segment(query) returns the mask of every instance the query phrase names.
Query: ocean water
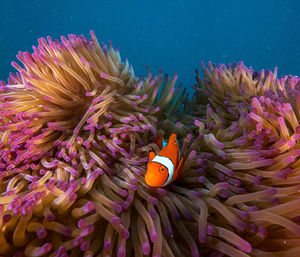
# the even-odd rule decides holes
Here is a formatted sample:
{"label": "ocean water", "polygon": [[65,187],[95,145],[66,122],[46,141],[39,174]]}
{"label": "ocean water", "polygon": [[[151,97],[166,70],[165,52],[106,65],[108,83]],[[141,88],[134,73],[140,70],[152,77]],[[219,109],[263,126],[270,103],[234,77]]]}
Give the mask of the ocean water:
{"label": "ocean water", "polygon": [[137,1],[85,0],[45,1],[31,0],[27,1],[11,0],[0,0],[0,80],[6,80],[9,73],[15,69],[9,64],[16,59],[16,54],[20,51],[32,51],[32,45],[37,45],[37,38],[49,35],[53,38],[58,38],[62,35],[66,36],[70,33],[89,35],[90,29],[94,30],[99,41],[106,42],[110,39],[115,47],[120,47],[122,59],[128,58],[133,65],[136,75],[140,76],[146,74],[146,64],[149,64],[151,72],[155,74],[161,67],[165,73],[171,74],[178,72],[179,80],[186,87],[191,88],[195,82],[195,68],[200,68],[200,61],[219,63],[237,62],[241,61],[257,70],[278,67],[279,74],[300,75],[300,0],[281,1],[277,0],[266,0],[238,1],[234,0],[220,1],[183,0]]}

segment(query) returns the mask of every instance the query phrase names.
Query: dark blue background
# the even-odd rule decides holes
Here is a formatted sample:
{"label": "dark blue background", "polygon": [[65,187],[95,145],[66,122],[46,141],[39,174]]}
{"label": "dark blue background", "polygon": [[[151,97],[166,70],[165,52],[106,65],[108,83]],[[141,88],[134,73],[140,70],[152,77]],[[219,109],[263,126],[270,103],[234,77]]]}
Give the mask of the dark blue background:
{"label": "dark blue background", "polygon": [[221,63],[244,61],[246,65],[259,69],[272,69],[277,65],[281,74],[300,75],[300,1],[257,0],[245,1],[230,0],[224,1],[169,0],[165,1],[127,1],[97,0],[37,1],[0,0],[0,78],[5,81],[10,71],[14,71],[9,62],[17,60],[15,56],[18,51],[31,51],[31,45],[37,45],[37,38],[49,35],[55,38],[71,33],[89,35],[89,29],[95,30],[98,40],[106,42],[111,39],[115,47],[120,47],[122,59],[128,57],[137,75],[146,74],[146,64],[149,64],[152,72],[157,73],[160,67],[170,74],[178,71],[179,79],[186,86],[190,87],[195,83],[194,76],[194,69],[200,67],[200,60]]}

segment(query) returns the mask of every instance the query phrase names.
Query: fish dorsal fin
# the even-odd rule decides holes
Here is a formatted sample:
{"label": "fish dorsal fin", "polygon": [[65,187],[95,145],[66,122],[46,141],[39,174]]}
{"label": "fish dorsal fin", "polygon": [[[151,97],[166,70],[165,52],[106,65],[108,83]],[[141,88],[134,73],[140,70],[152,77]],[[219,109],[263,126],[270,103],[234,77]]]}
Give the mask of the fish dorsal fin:
{"label": "fish dorsal fin", "polygon": [[173,133],[170,137],[167,144],[158,154],[162,156],[165,156],[171,159],[175,166],[175,168],[178,164],[179,158],[178,159],[179,152],[179,148],[177,143],[176,142],[176,134]]}
{"label": "fish dorsal fin", "polygon": [[169,141],[170,143],[170,140],[174,140],[175,138],[175,142],[178,148],[178,162],[180,160],[181,156],[180,150],[177,138],[177,135],[174,133],[172,133],[169,139]]}
{"label": "fish dorsal fin", "polygon": [[182,159],[181,158],[181,155],[179,146],[178,141],[176,136],[176,143],[178,147],[179,151],[178,152],[178,160]]}

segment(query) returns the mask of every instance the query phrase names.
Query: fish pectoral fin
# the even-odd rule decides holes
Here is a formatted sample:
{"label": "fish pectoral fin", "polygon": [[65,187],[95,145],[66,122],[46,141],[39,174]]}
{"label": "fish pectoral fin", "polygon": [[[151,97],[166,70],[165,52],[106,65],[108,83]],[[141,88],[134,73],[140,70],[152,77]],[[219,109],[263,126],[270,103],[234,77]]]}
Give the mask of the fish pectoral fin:
{"label": "fish pectoral fin", "polygon": [[150,151],[149,154],[149,160],[152,161],[155,157],[155,153],[152,151]]}

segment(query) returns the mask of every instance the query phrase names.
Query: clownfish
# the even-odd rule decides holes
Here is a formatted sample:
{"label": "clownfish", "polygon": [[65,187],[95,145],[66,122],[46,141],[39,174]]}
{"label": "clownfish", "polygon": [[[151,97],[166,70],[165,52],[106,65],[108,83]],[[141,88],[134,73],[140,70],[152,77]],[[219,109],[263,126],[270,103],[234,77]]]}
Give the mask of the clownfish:
{"label": "clownfish", "polygon": [[161,134],[154,142],[158,145],[161,150],[156,156],[152,150],[149,154],[149,161],[147,167],[147,171],[145,176],[145,180],[146,184],[152,187],[163,187],[169,184],[175,180],[178,176],[183,163],[183,157],[180,157],[180,150],[176,138],[176,134],[172,133],[167,144],[164,140]]}

